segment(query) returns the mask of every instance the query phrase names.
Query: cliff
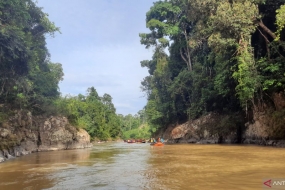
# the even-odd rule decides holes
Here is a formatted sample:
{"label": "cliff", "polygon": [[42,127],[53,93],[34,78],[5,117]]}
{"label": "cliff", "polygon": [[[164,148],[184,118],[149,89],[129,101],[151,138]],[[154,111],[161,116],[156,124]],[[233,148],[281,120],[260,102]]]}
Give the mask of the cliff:
{"label": "cliff", "polygon": [[156,135],[164,138],[169,143],[192,143],[213,144],[222,143],[233,144],[237,143],[244,144],[253,144],[270,146],[285,147],[285,98],[283,93],[277,93],[272,96],[273,105],[267,104],[260,105],[252,110],[251,119],[238,116],[222,115],[215,113],[210,113],[198,119],[185,122],[187,123],[170,125],[163,129],[157,131]]}
{"label": "cliff", "polygon": [[272,146],[285,147],[285,98],[284,93],[273,93],[272,98],[273,105],[267,104],[263,104],[253,109],[253,117],[252,122],[246,122],[246,130],[244,134],[244,142],[242,143],[251,144],[269,145]]}
{"label": "cliff", "polygon": [[43,116],[32,116],[31,112],[25,111],[19,111],[15,113],[15,116],[9,118],[8,121],[2,123],[0,127],[0,163],[8,159],[32,153],[32,152],[45,151],[68,149],[87,148],[93,146],[90,142],[90,136],[85,130],[81,129],[78,130],[74,127],[69,124],[67,118],[63,117],[52,117],[47,118]]}
{"label": "cliff", "polygon": [[240,141],[239,136],[240,133],[238,129],[237,124],[233,123],[225,127],[224,125],[227,125],[227,122],[221,122],[224,118],[228,119],[227,116],[223,116],[216,113],[210,113],[198,119],[185,122],[187,123],[166,126],[166,129],[162,129],[157,132],[156,136],[161,136],[169,143],[199,143],[206,144],[229,143],[237,143]]}

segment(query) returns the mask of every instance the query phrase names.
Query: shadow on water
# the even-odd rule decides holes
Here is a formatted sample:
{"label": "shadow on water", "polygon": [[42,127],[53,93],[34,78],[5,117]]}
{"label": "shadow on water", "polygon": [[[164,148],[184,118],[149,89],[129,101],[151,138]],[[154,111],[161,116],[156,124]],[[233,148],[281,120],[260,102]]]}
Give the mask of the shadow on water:
{"label": "shadow on water", "polygon": [[[108,179],[108,173],[116,167],[115,161],[128,156],[127,155],[132,153],[134,150],[127,146],[122,146],[112,143],[106,143],[104,144],[96,145],[92,148],[88,149],[68,150],[47,152],[40,152],[17,158],[8,161],[4,163],[0,164],[0,189],[45,189],[59,187],[65,189],[69,187],[68,189],[79,188],[82,186],[86,186],[89,188],[106,186]],[[93,178],[98,176],[102,179],[94,183]],[[107,178],[104,180],[105,177],[101,175],[106,175]]]}

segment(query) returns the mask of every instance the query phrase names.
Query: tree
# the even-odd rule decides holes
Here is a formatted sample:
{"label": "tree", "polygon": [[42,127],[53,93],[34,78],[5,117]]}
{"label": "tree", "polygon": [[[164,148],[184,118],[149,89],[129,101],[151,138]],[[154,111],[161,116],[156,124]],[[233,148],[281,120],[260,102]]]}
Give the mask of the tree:
{"label": "tree", "polygon": [[[140,34],[141,42],[146,48],[153,47],[154,51],[152,60],[145,60],[141,62],[141,67],[147,67],[150,75],[143,79],[141,89],[146,93],[148,100],[145,110],[149,124],[158,127],[163,127],[171,123],[183,122],[188,119],[194,119],[208,112],[216,112],[227,115],[231,118],[242,117],[246,113],[253,110],[263,109],[263,105],[271,105],[274,93],[284,93],[285,86],[284,47],[285,32],[284,27],[284,1],[280,0],[206,0],[202,1],[196,0],[167,0],[156,2],[146,14],[146,24],[151,32]],[[167,47],[169,53],[164,53]]]}
{"label": "tree", "polygon": [[[53,23],[49,21],[47,17],[48,15],[42,12],[41,8],[37,7],[35,3],[31,0],[9,0],[9,1],[0,1],[0,23],[1,27],[0,32],[0,41],[1,45],[0,60],[1,60],[0,67],[0,84],[1,88],[0,93],[0,102],[23,108],[24,107],[31,107],[40,106],[37,104],[31,104],[31,100],[36,96],[45,96],[45,94],[38,94],[39,84],[50,85],[49,81],[45,81],[35,77],[36,74],[50,75],[51,70],[48,70],[48,63],[49,54],[46,47],[45,36],[49,34],[51,35],[60,30]],[[52,92],[50,93],[56,96],[58,93]],[[49,90],[54,91],[54,88]]]}
{"label": "tree", "polygon": [[145,48],[151,47],[149,46],[154,46],[162,48],[169,46],[169,40],[179,42],[180,46],[179,48],[181,56],[185,62],[187,66],[188,70],[192,71],[191,52],[190,47],[188,42],[189,36],[189,31],[191,27],[191,23],[186,19],[188,10],[187,4],[187,0],[179,0],[175,1],[159,1],[154,3],[154,5],[147,14],[146,17],[147,27],[152,31],[149,34],[143,33],[140,34],[141,39],[141,43],[147,47]]}

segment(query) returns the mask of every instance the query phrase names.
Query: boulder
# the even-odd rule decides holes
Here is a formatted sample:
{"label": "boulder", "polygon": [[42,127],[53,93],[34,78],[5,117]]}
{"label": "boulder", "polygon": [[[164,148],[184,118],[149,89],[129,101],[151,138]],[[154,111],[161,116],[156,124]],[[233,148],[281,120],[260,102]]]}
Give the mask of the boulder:
{"label": "boulder", "polygon": [[0,162],[13,158],[29,154],[33,152],[42,151],[60,150],[65,149],[70,149],[87,148],[93,146],[90,142],[90,137],[88,133],[83,129],[78,130],[74,127],[70,125],[66,117],[52,116],[48,118],[43,116],[39,116],[33,117],[30,112],[26,111],[17,111],[14,116],[9,118],[7,122],[2,123],[2,126],[0,126],[0,147],[5,148],[4,150],[0,151]]}

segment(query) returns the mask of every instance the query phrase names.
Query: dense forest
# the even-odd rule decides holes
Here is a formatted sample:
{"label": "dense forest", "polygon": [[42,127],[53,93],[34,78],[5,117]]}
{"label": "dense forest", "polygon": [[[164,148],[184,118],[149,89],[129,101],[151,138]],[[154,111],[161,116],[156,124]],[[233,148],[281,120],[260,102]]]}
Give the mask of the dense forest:
{"label": "dense forest", "polygon": [[[46,45],[46,37],[53,37],[56,32],[60,32],[59,28],[52,22],[48,18],[48,14],[44,13],[41,8],[37,6],[36,2],[32,0],[9,0],[7,1],[0,1],[0,91],[0,123],[2,123],[15,113],[15,110],[29,110],[34,115],[46,115],[44,116],[59,115],[66,116],[72,124],[78,128],[84,128],[90,135],[92,139],[98,139],[103,140],[114,139],[126,136],[126,138],[140,138],[150,136],[146,127],[139,127],[142,123],[137,116],[128,115],[128,116],[117,115],[116,110],[113,104],[111,95],[105,93],[101,98],[94,87],[88,88],[86,96],[80,94],[77,96],[69,96],[61,97],[58,84],[63,78],[64,74],[61,63],[52,63],[50,60],[50,55]],[[124,132],[132,130],[125,135]]]}
{"label": "dense forest", "polygon": [[68,96],[61,96],[58,85],[63,78],[64,74],[61,63],[51,63],[49,52],[46,45],[46,36],[52,36],[60,30],[33,0],[10,0],[0,2],[0,123],[6,120],[17,110],[29,110],[34,115],[59,115],[66,116],[72,124],[78,128],[83,128],[90,134],[91,138],[103,140],[121,138],[149,138],[152,133],[170,124],[182,123],[188,120],[195,119],[208,113],[214,112],[224,116],[217,125],[224,130],[237,127],[253,120],[254,112],[265,111],[273,118],[272,127],[276,129],[273,135],[279,138],[285,138],[285,130],[282,125],[285,115],[285,109],[277,109],[279,104],[275,100],[276,96],[284,98],[285,78],[285,42],[285,9],[284,0],[167,0],[155,2],[146,15],[146,25],[150,32],[139,34],[143,46],[153,49],[153,56],[151,60],[141,60],[141,66],[148,69],[149,75],[142,80],[141,87],[147,97],[147,106],[135,115],[125,115],[117,114],[110,94],[104,94],[101,98],[94,87],[88,88],[86,95]]}
{"label": "dense forest", "polygon": [[127,139],[132,138],[149,138],[150,135],[149,128],[144,120],[143,111],[139,111],[138,114],[134,115],[129,114],[125,116],[121,114],[116,114],[116,110],[112,102],[112,97],[108,94],[104,94],[101,98],[98,94],[95,88],[91,87],[92,88],[88,88],[86,96],[80,94],[77,96],[71,96],[61,97],[57,98],[54,102],[54,107],[57,114],[64,115],[68,117],[70,123],[79,128],[85,129],[94,140],[107,140],[121,138]]}
{"label": "dense forest", "polygon": [[269,125],[276,129],[272,137],[285,138],[284,118],[285,114],[285,108],[277,109],[279,105],[275,97],[284,99],[285,77],[285,32],[284,28],[285,22],[285,9],[284,0],[166,0],[155,2],[146,15],[146,23],[149,33],[140,33],[141,44],[148,48],[154,48],[152,60],[141,60],[141,66],[148,68],[149,76],[145,77],[140,86],[147,95],[148,101],[145,109],[148,121],[153,128],[165,127],[170,124],[181,123],[189,120],[198,118],[210,112],[214,112],[224,116],[216,126],[225,131],[229,128],[235,128],[253,120],[254,112],[265,112],[273,118]]}

